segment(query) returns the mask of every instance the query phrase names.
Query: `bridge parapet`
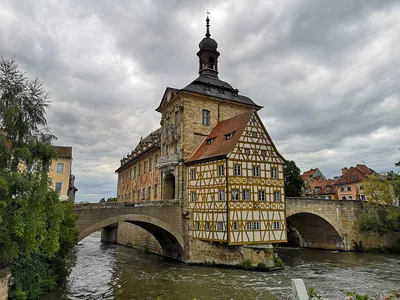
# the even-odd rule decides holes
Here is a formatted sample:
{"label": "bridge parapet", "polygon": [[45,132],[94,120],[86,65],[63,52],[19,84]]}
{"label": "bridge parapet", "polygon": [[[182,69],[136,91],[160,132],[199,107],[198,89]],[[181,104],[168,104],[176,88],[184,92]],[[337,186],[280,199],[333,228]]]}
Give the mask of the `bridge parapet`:
{"label": "bridge parapet", "polygon": [[153,206],[159,207],[162,206],[174,205],[180,202],[178,201],[180,200],[155,200],[153,201],[147,201],[125,202],[110,202],[88,203],[78,203],[74,204],[74,210],[80,210],[101,209],[117,209],[130,207]]}

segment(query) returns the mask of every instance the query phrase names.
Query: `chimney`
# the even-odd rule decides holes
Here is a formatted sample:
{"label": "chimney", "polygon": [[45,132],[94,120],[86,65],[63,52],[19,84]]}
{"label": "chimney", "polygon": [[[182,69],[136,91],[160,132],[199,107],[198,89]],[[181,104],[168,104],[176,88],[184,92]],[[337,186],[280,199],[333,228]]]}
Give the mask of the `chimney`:
{"label": "chimney", "polygon": [[349,170],[347,169],[349,168],[345,167],[343,168],[342,169],[342,175],[343,175]]}

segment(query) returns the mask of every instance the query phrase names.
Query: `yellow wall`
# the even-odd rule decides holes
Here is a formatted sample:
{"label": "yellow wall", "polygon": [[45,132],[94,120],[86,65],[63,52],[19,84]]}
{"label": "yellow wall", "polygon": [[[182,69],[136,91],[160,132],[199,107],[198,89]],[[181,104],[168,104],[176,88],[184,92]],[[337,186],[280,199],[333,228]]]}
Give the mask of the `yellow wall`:
{"label": "yellow wall", "polygon": [[[52,162],[50,170],[48,175],[51,180],[52,180],[51,186],[54,190],[57,182],[62,182],[62,188],[60,194],[60,200],[67,200],[68,198],[68,194],[67,196],[68,191],[71,172],[72,159],[68,158],[57,158],[59,159],[52,160]],[[57,163],[63,163],[64,165],[64,172],[62,173],[57,173]]]}

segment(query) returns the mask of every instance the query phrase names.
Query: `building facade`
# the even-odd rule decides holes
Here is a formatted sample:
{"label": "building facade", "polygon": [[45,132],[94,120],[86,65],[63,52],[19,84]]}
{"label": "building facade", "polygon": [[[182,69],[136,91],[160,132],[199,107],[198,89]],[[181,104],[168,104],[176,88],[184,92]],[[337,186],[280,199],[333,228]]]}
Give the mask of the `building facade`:
{"label": "building facade", "polygon": [[59,155],[57,159],[53,159],[51,165],[48,176],[51,180],[51,187],[59,193],[60,200],[68,200],[75,201],[75,194],[78,190],[75,186],[75,177],[72,173],[72,147],[58,146],[53,147],[58,151]]}
{"label": "building facade", "polygon": [[206,35],[200,43],[197,55],[199,59],[199,77],[182,89],[167,87],[156,111],[161,114],[161,128],[156,131],[159,135],[157,142],[146,144],[147,150],[140,150],[140,143],[128,156],[121,160],[121,165],[116,171],[118,175],[118,201],[142,201],[133,193],[151,186],[148,180],[144,185],[135,186],[135,176],[131,176],[131,170],[137,169],[151,158],[155,164],[150,177],[158,187],[157,198],[150,196],[147,200],[160,199],[178,199],[187,217],[189,234],[193,240],[212,242],[216,241],[226,245],[247,245],[286,242],[286,228],[283,168],[284,158],[279,154],[257,112],[262,108],[247,97],[242,95],[228,83],[219,79],[217,42],[210,37],[209,22],[207,17]]}

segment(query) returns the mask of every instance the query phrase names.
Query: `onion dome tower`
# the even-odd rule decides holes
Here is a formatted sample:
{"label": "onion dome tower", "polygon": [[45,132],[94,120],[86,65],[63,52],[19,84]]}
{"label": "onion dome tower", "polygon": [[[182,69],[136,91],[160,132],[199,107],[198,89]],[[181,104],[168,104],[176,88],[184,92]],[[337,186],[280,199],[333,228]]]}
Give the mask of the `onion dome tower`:
{"label": "onion dome tower", "polygon": [[209,19],[207,15],[206,24],[206,32],[205,36],[199,44],[200,49],[197,54],[199,58],[199,72],[200,76],[206,75],[213,76],[218,78],[218,58],[220,54],[217,50],[218,45],[216,41],[209,36],[211,36],[209,26]]}

